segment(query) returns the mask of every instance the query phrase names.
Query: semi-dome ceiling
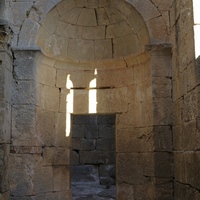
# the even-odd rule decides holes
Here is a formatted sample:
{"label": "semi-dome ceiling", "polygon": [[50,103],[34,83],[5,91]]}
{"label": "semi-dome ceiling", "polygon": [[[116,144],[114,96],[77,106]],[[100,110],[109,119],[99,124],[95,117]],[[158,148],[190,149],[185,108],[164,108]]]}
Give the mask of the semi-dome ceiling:
{"label": "semi-dome ceiling", "polygon": [[95,60],[110,59],[118,57],[139,54],[144,50],[144,46],[149,42],[148,32],[144,21],[141,16],[133,7],[123,0],[64,0],[53,8],[44,19],[38,35],[38,45],[40,46],[43,53],[48,56],[63,60],[72,60],[77,61],[84,60],[88,61]]}

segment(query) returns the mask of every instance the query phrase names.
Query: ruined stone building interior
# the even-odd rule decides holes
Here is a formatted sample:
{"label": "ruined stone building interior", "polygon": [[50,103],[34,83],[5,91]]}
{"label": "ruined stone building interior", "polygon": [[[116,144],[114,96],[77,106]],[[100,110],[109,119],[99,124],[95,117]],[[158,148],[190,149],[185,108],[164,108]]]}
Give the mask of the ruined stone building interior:
{"label": "ruined stone building interior", "polygon": [[0,200],[200,200],[200,59],[200,0],[0,0]]}

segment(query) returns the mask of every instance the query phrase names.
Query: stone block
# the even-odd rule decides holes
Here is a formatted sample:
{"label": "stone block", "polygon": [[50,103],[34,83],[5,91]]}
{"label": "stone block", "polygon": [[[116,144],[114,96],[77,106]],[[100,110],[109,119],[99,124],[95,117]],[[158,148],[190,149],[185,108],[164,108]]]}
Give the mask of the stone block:
{"label": "stone block", "polygon": [[12,132],[11,139],[13,146],[39,146],[43,145],[41,141],[41,140],[36,133],[36,107],[32,105],[14,105],[12,109]]}
{"label": "stone block", "polygon": [[97,71],[97,87],[100,88],[113,88],[126,87],[132,85],[134,82],[134,78],[133,80],[134,75],[134,71],[133,68],[120,68],[122,69],[108,70],[110,69],[102,70]]}
{"label": "stone block", "polygon": [[200,194],[199,191],[192,187],[191,187],[188,185],[184,183],[181,183],[177,181],[175,181],[174,188],[174,198],[178,200],[186,199],[190,199],[190,198],[194,200],[198,200],[200,198]]}
{"label": "stone block", "polygon": [[36,194],[45,193],[51,191],[53,191],[53,171],[52,166],[48,166],[42,167],[41,166],[42,165],[37,166],[34,172],[34,177],[33,181],[34,187],[34,191]]}
{"label": "stone block", "polygon": [[28,11],[30,10],[33,4],[32,2],[27,2],[23,1],[25,2],[14,2],[11,8],[12,25],[17,26],[21,26],[24,20],[27,16],[26,16]]}
{"label": "stone block", "polygon": [[80,151],[80,163],[83,164],[111,164],[115,163],[115,152],[113,151],[101,151],[97,150],[95,151]]}
{"label": "stone block", "polygon": [[[91,26],[87,27],[89,26],[84,27],[83,25],[82,30],[82,38],[88,40],[88,39],[91,40],[104,40],[105,38],[105,26]],[[90,8],[89,10],[91,10]]]}
{"label": "stone block", "polygon": [[42,84],[50,86],[55,86],[56,78],[56,72],[55,68],[44,64],[38,64],[37,68],[36,69],[36,81],[37,81]]}
{"label": "stone block", "polygon": [[195,89],[189,92],[184,96],[183,105],[183,114],[182,112],[183,121],[187,122],[190,121],[191,121],[196,119],[198,115],[198,91]]}
{"label": "stone block", "polygon": [[[87,77],[87,76],[89,74],[82,70],[71,70],[61,69],[57,69],[56,84],[56,86],[62,88],[66,88],[70,89],[71,87],[76,88],[87,88],[89,85],[89,83],[87,84],[86,78],[90,79],[89,78],[92,76]],[[68,76],[71,82],[72,82],[72,86],[69,86],[67,80],[68,80]],[[93,70],[93,74],[94,76],[94,72]]]}
{"label": "stone block", "polygon": [[97,108],[97,112],[106,114],[107,113],[108,113],[125,112],[127,111],[127,105],[128,107],[127,100],[127,88],[125,87],[121,87],[123,88],[111,89],[101,89],[97,90],[97,103],[98,101]]}
{"label": "stone block", "polygon": [[66,191],[70,189],[70,168],[65,166],[53,166],[53,191]]}
{"label": "stone block", "polygon": [[170,78],[162,77],[154,77],[153,80],[153,97],[160,98],[165,98],[170,97],[168,98],[172,97],[172,82]]}
{"label": "stone block", "polygon": [[115,137],[115,127],[113,123],[113,125],[109,124],[104,123],[106,124],[101,123],[103,124],[99,124],[99,138],[114,139]]}
{"label": "stone block", "polygon": [[168,126],[154,126],[153,129],[154,140],[155,150],[158,151],[162,151],[171,152],[172,150],[172,127]]}
{"label": "stone block", "polygon": [[153,103],[153,121],[154,125],[171,125],[172,123],[172,99],[170,98],[158,98],[160,99],[155,99]]}
{"label": "stone block", "polygon": [[84,8],[81,11],[81,12],[77,22],[77,25],[82,26],[97,26],[96,15],[95,16],[95,11],[94,9]]}
{"label": "stone block", "polygon": [[97,24],[101,26],[104,25],[109,25],[110,23],[108,17],[104,8],[100,8],[96,9],[97,20]]}
{"label": "stone block", "polygon": [[89,123],[85,125],[85,129],[84,130],[86,138],[98,138],[98,125],[94,124],[89,124]]}
{"label": "stone block", "polygon": [[156,152],[154,156],[155,171],[155,175],[156,177],[165,178],[172,178],[173,176],[173,154],[168,152]]}
{"label": "stone block", "polygon": [[80,138],[80,137],[84,138],[85,137],[84,126],[85,125],[73,124],[72,125],[72,129],[71,127],[72,133],[72,137],[75,138]]}
{"label": "stone block", "polygon": [[75,1],[74,0],[70,0],[68,1],[61,1],[58,5],[57,3],[56,7],[61,17],[64,13],[65,13],[69,11],[70,10],[75,7]]}
{"label": "stone block", "polygon": [[156,6],[150,1],[145,1],[145,3],[144,3],[140,1],[129,1],[130,4],[133,5],[134,8],[140,13],[144,20],[145,21],[149,21],[151,19],[158,18],[156,17],[160,16],[160,14]]}
{"label": "stone block", "polygon": [[141,185],[145,183],[146,179],[146,177],[154,176],[154,154],[152,153],[118,153],[116,159],[116,163],[117,167],[116,169],[117,179],[117,183],[121,183],[125,182],[128,184],[133,185],[140,183]]}
{"label": "stone block", "polygon": [[1,113],[0,114],[0,143],[10,143],[11,133],[11,105],[8,103],[4,102],[0,102]]}
{"label": "stone block", "polygon": [[170,35],[164,20],[163,20],[162,16],[158,17],[152,19],[147,22],[147,26],[149,31],[150,37],[150,41],[155,44],[159,44],[161,42],[169,42],[170,36]]}
{"label": "stone block", "polygon": [[155,199],[158,200],[162,200],[160,199],[166,200],[173,199],[174,197],[173,191],[174,187],[173,181],[172,177],[171,179],[167,178],[155,178]]}
{"label": "stone block", "polygon": [[19,104],[35,104],[36,102],[36,95],[35,82],[33,81],[20,81],[22,80],[13,82],[13,87],[12,91],[13,91],[12,101],[14,105]]}
{"label": "stone block", "polygon": [[121,184],[117,184],[117,196],[119,199],[134,200],[134,196],[133,193],[134,195],[134,190],[132,185],[124,183],[119,183]]}
{"label": "stone block", "polygon": [[[200,159],[200,155],[199,152],[195,152],[192,151],[188,152],[180,152],[175,153],[174,158],[174,169],[175,179],[177,182],[189,185],[197,190],[199,190],[200,185],[199,170],[199,166],[198,164]],[[195,173],[195,177],[194,175]]]}
{"label": "stone block", "polygon": [[[161,77],[165,76],[166,77],[170,77],[172,76],[171,67],[172,66],[171,59],[171,55],[168,55],[167,51],[165,54],[167,55],[159,56],[151,56],[151,61],[153,77]],[[162,51],[161,49],[160,51]]]}
{"label": "stone block", "polygon": [[91,151],[95,149],[96,143],[94,139],[77,138],[72,138],[72,149],[74,150]]}
{"label": "stone block", "polygon": [[[9,159],[9,174],[10,192],[11,196],[19,197],[28,196],[32,196],[34,192],[34,188],[35,186],[34,182],[36,165],[41,159],[40,155],[17,154],[10,154]],[[39,184],[42,183],[42,177],[37,177],[40,178],[39,182],[35,184]],[[52,182],[50,181],[49,185]],[[50,173],[49,176],[50,178]]]}
{"label": "stone block", "polygon": [[60,19],[62,21],[66,22],[70,24],[77,24],[77,22],[79,18],[82,11],[82,8],[74,7],[71,6],[71,9],[66,12],[65,10],[65,12]]}
{"label": "stone block", "polygon": [[132,30],[129,24],[125,21],[121,22],[119,24],[115,24],[107,26],[106,33],[106,38],[112,38],[125,36],[131,34],[132,34]]}
{"label": "stone block", "polygon": [[95,40],[95,60],[108,59],[112,59],[113,57],[112,45],[112,41],[109,39],[103,40],[104,39],[100,40]]}
{"label": "stone block", "polygon": [[68,52],[68,56],[70,59],[77,60],[94,60],[94,41],[92,40],[75,39],[70,39],[69,42]]}
{"label": "stone block", "polygon": [[36,58],[37,51],[14,51],[15,60],[14,61],[14,78],[17,79],[23,80],[24,79],[29,80],[33,80],[35,78],[35,74],[36,66],[34,62],[35,56]]}
{"label": "stone block", "polygon": [[134,128],[118,129],[116,132],[116,151],[119,152],[135,152],[133,153],[140,152],[149,152],[154,150],[155,149],[154,145],[153,136],[152,127],[148,127],[146,128]]}
{"label": "stone block", "polygon": [[[137,54],[141,53],[142,49],[142,47],[139,41],[137,36],[134,34],[129,34],[131,35],[121,37],[119,38],[115,38],[113,39],[114,49],[113,48],[114,53],[113,57],[126,56],[132,54]],[[134,45],[134,49],[132,48]],[[128,41],[130,42],[127,42]]]}
{"label": "stone block", "polygon": [[46,111],[39,108],[38,108],[36,112],[37,112],[36,117],[36,134],[38,138],[42,142],[43,146],[52,146],[54,142],[55,126],[55,113],[51,111]]}
{"label": "stone block", "polygon": [[115,148],[115,140],[113,139],[97,139],[96,149],[99,150],[114,150]]}
{"label": "stone block", "polygon": [[109,125],[113,125],[114,126],[115,125],[116,115],[114,114],[108,114],[104,115],[99,115],[97,116],[98,118],[99,127],[104,124],[104,125],[108,125],[109,126],[105,127],[109,129],[111,127]]}
{"label": "stone block", "polygon": [[63,147],[45,147],[43,151],[44,160],[43,162],[43,166],[57,166],[61,165],[64,166],[68,166],[70,162],[70,149]]}
{"label": "stone block", "polygon": [[71,164],[74,165],[79,165],[80,164],[79,159],[80,159],[79,154],[75,151],[72,150],[71,155]]}
{"label": "stone block", "polygon": [[123,18],[121,13],[116,9],[112,7],[106,7],[104,8],[105,10],[110,23],[111,24],[119,23],[119,22],[123,21]]}
{"label": "stone block", "polygon": [[43,108],[50,111],[58,111],[59,109],[59,89],[54,87],[46,86],[44,86],[43,89],[43,95],[44,103]]}
{"label": "stone block", "polygon": [[85,115],[71,115],[72,123],[76,125],[79,125],[84,126],[85,123],[87,118],[86,117]]}
{"label": "stone block", "polygon": [[23,24],[21,30],[19,34],[18,46],[21,47],[32,47],[36,48],[37,47],[36,44],[36,38],[39,28],[39,24],[36,22],[30,19],[26,18],[23,22]]}
{"label": "stone block", "polygon": [[187,122],[182,125],[176,126],[174,126],[174,134],[173,138],[174,148],[177,150],[183,151],[181,150],[188,151],[193,151],[198,150],[199,146],[199,133],[197,127],[197,123],[194,119],[193,121]]}
{"label": "stone block", "polygon": [[52,11],[48,13],[45,17],[42,23],[43,28],[44,28],[48,33],[53,34],[56,28],[57,23],[60,16],[59,17],[59,13],[57,9],[55,8],[51,10]]}

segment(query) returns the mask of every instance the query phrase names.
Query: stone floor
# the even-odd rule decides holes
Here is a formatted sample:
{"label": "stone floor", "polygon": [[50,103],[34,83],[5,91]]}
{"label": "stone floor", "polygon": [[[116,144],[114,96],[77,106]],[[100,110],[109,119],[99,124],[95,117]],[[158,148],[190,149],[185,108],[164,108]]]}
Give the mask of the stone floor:
{"label": "stone floor", "polygon": [[74,185],[72,183],[72,195],[73,193],[72,199],[75,200],[115,200],[116,198],[116,187],[114,186],[112,186],[108,188],[105,187],[107,186],[103,186],[96,183],[86,183],[82,184],[78,184]]}

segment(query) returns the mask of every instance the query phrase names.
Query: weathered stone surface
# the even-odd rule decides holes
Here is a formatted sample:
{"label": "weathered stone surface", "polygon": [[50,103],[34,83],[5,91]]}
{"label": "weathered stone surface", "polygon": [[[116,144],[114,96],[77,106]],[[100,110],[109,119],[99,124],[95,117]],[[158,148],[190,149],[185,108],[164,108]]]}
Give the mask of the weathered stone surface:
{"label": "weathered stone surface", "polygon": [[54,87],[46,86],[44,86],[43,89],[43,97],[44,101],[43,108],[50,111],[58,111],[59,109],[59,89]]}
{"label": "weathered stone surface", "polygon": [[149,128],[132,128],[120,129],[116,131],[116,151],[121,153],[122,152],[126,153],[131,152],[149,152],[154,150],[155,149],[153,139],[153,134],[152,127],[147,127]]}
{"label": "weathered stone surface", "polygon": [[175,182],[175,191],[174,198],[176,198],[178,200],[191,198],[195,200],[198,200],[200,197],[199,191],[192,187],[190,187],[190,186],[183,183],[177,182]]}
{"label": "weathered stone surface", "polygon": [[64,192],[70,189],[70,168],[65,166],[53,166],[53,190],[56,191],[62,191]]}
{"label": "weathered stone surface", "polygon": [[171,99],[172,94],[172,90],[171,79],[169,78],[163,77],[165,78],[161,77],[154,77],[153,80],[153,97],[160,98],[165,98],[170,97]]}
{"label": "weathered stone surface", "polygon": [[86,138],[98,138],[98,126],[95,124],[91,124],[93,123],[89,124],[89,123],[85,125],[85,130],[84,128]]}
{"label": "weathered stone surface", "polygon": [[113,150],[115,149],[115,144],[113,139],[97,139],[96,149],[98,150],[98,149]]}
{"label": "weathered stone surface", "polygon": [[34,61],[37,51],[15,51],[14,54],[15,54],[14,67],[14,78],[17,79],[23,80],[24,79],[28,80],[32,80],[35,75],[36,66],[35,65]]}
{"label": "weathered stone surface", "polygon": [[[199,167],[197,163],[199,163],[200,155],[198,151],[197,152],[193,152],[191,151],[189,152],[175,153],[174,158],[174,164],[175,180],[180,183],[188,185],[186,184],[188,184],[192,187],[197,190],[199,190],[200,185],[199,181],[200,181],[198,170],[199,172]],[[195,176],[192,175],[195,174]]]}
{"label": "weathered stone surface", "polygon": [[55,113],[50,111],[46,111],[41,109],[37,109],[36,120],[36,128],[38,140],[40,137],[41,143],[45,146],[52,146],[54,142],[55,126]]}
{"label": "weathered stone surface", "polygon": [[35,104],[36,100],[35,82],[33,81],[20,80],[20,81],[13,82],[13,90],[12,100],[13,104]]}
{"label": "weathered stone surface", "polygon": [[[116,159],[118,166],[116,170],[117,176],[117,181],[120,182],[125,182],[128,184],[133,184],[138,182],[138,181],[143,184],[146,178],[145,177],[153,176],[154,172],[154,154],[152,153],[118,153]],[[143,168],[140,167],[143,166]]]}
{"label": "weathered stone surface", "polygon": [[12,111],[13,115],[12,116],[12,131],[11,140],[13,145],[16,146],[41,146],[42,144],[40,137],[37,135],[36,130],[36,107],[31,105],[21,105],[17,106],[13,106]]}
{"label": "weathered stone surface", "polygon": [[[157,151],[164,151],[171,152],[173,148],[172,139],[172,127],[170,126],[153,126],[153,134],[155,149]],[[173,136],[174,138],[174,135]]]}
{"label": "weathered stone surface", "polygon": [[[10,154],[9,159],[9,175],[10,187],[10,191],[12,196],[29,196],[33,195],[34,191],[34,186],[35,188],[34,181],[35,173],[33,173],[33,169],[35,171],[36,164],[41,160],[41,157],[38,155],[18,154]],[[42,183],[41,179],[38,183],[38,184]],[[39,177],[43,180],[44,177]]]}
{"label": "weathered stone surface", "polygon": [[84,8],[82,9],[77,22],[77,25],[86,26],[97,26],[95,11],[94,9],[88,9]]}
{"label": "weathered stone surface", "polygon": [[44,159],[43,166],[68,166],[70,161],[70,149],[63,147],[56,148],[54,147],[45,147],[43,151]]}
{"label": "weathered stone surface", "polygon": [[111,164],[115,163],[115,155],[114,157],[115,152],[113,151],[106,151],[102,152],[102,151],[97,150],[95,151],[80,151],[80,163],[83,164],[92,164],[90,163],[99,164],[106,164],[111,163]]}
{"label": "weathered stone surface", "polygon": [[1,113],[0,116],[0,142],[1,144],[6,143],[10,143],[11,131],[11,105],[8,103],[4,102],[0,102]]}
{"label": "weathered stone surface", "polygon": [[117,196],[119,199],[123,199],[132,200],[134,199],[134,194],[133,196],[134,192],[133,187],[131,185],[127,184],[123,183],[125,184],[117,184]]}
{"label": "weathered stone surface", "polygon": [[172,123],[172,102],[171,98],[159,98],[155,99],[153,103],[154,109],[154,121],[154,125],[171,125]]}
{"label": "weathered stone surface", "polygon": [[95,149],[95,140],[93,139],[77,138],[72,138],[72,146],[74,150],[82,150],[91,151]]}
{"label": "weathered stone surface", "polygon": [[165,178],[155,178],[155,199],[159,200],[160,199],[167,200],[172,199],[174,198],[173,189],[174,185],[173,187],[173,179]]}

